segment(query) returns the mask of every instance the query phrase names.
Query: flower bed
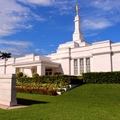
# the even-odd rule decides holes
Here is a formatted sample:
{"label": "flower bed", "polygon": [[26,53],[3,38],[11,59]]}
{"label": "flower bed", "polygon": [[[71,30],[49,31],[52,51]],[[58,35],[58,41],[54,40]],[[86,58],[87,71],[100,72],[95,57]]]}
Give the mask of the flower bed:
{"label": "flower bed", "polygon": [[56,90],[49,90],[42,88],[26,88],[16,87],[17,92],[20,92],[34,94],[39,94],[52,95],[57,95],[57,94]]}
{"label": "flower bed", "polygon": [[59,92],[63,92],[69,88],[69,84],[71,83],[72,84],[80,84],[80,80],[81,81],[77,76],[59,75],[52,75],[50,76],[38,76],[34,78],[26,77],[18,77],[16,83],[16,87],[18,92],[30,93],[35,94],[41,94],[52,95],[56,95],[58,91]]}

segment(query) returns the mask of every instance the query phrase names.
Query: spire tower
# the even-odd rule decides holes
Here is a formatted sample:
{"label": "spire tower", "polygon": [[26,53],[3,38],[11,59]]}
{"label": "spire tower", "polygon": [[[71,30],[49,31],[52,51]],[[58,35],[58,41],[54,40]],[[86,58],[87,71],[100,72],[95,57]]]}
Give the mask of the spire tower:
{"label": "spire tower", "polygon": [[80,21],[81,23],[80,18],[78,14],[79,12],[79,6],[77,5],[75,6],[76,10],[76,15],[74,20],[75,24],[75,29],[73,35],[73,41],[77,42],[78,43],[84,42],[83,41],[83,36],[80,29]]}

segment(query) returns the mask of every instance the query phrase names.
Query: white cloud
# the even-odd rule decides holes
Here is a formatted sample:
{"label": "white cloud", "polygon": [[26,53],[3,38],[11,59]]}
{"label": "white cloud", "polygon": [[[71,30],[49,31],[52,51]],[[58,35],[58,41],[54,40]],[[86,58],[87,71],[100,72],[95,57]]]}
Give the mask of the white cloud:
{"label": "white cloud", "polygon": [[33,51],[37,54],[44,55],[49,55],[47,54],[53,53],[53,51],[47,50],[42,48],[42,49],[37,48]]}
{"label": "white cloud", "polygon": [[10,52],[12,55],[12,57],[17,57],[22,56],[29,53],[30,51],[26,49],[20,49],[19,47],[19,49],[15,47],[16,48],[10,47],[3,47],[2,46],[1,51],[6,52]]}
{"label": "white cloud", "polygon": [[54,0],[53,0],[19,0],[17,1],[22,2],[26,4],[30,4],[41,5],[48,6],[46,5],[51,5],[53,1],[54,3]]}
{"label": "white cloud", "polygon": [[[26,20],[28,18],[24,18],[26,17],[21,13],[24,13],[28,11],[26,8],[22,8],[20,5],[16,4],[14,0],[8,1],[10,0],[1,0],[0,3],[1,7],[0,8],[0,19],[1,17],[0,22],[0,36],[4,36],[15,33],[16,31],[16,29],[20,22],[22,25],[22,22]],[[23,26],[19,26],[19,28],[21,27]]]}
{"label": "white cloud", "polygon": [[55,9],[56,10],[51,10],[47,13],[55,14],[58,13],[56,14],[62,15],[69,14],[73,13],[73,8],[75,13],[75,8],[74,10],[76,3],[79,3],[76,1],[80,1],[78,0],[70,0],[72,1],[66,0],[51,0],[51,2],[50,6],[54,7]]}
{"label": "white cloud", "polygon": [[35,52],[39,52],[40,50],[41,49],[37,48],[36,47]]}
{"label": "white cloud", "polygon": [[17,3],[16,0],[0,0],[0,36],[7,36],[15,33],[19,31],[21,30],[19,29],[31,29],[33,25],[32,25],[27,22],[33,19],[39,20],[43,21],[44,19],[39,16],[31,11],[28,7],[23,6]]}
{"label": "white cloud", "polygon": [[76,5],[77,0],[71,0],[73,1],[65,0],[55,0],[54,5],[54,7],[57,7],[60,14],[62,15],[67,14],[71,14],[73,12],[73,8],[75,8],[75,3]]}
{"label": "white cloud", "polygon": [[[28,22],[33,19],[36,20],[42,21],[46,20],[40,17],[40,16],[33,12],[31,10],[28,6],[23,6],[25,5],[18,3],[21,2],[25,4],[32,5],[51,6],[51,5],[55,8],[57,8],[57,10],[53,12],[52,10],[52,12],[53,14],[59,12],[59,14],[63,15],[64,14],[69,14],[75,12],[75,10],[74,6],[77,2],[80,7],[80,10],[83,6],[82,5],[84,4],[84,7],[90,7],[90,4],[93,8],[94,6],[94,17],[92,13],[93,11],[89,11],[89,15],[83,16],[83,23],[86,24],[85,26],[92,29],[101,29],[111,25],[111,20],[103,21],[99,22],[101,21],[96,22],[96,19],[99,19],[102,15],[102,18],[109,14],[117,14],[116,11],[112,11],[112,10],[116,9],[120,10],[120,4],[119,0],[93,0],[89,2],[89,6],[87,0],[85,0],[81,2],[78,0],[71,0],[73,1],[65,0],[0,0],[0,36],[7,36],[15,33],[21,31],[21,29],[30,29],[34,26]],[[95,22],[94,22],[90,20],[90,16],[91,14],[94,18]],[[118,18],[119,19],[115,22],[118,22],[120,17],[120,14]],[[81,14],[85,14],[85,12],[81,13]],[[98,8],[100,8],[99,12],[98,9]],[[108,10],[111,10],[109,13]],[[113,22],[117,19],[114,19]],[[111,17],[111,15],[108,16]],[[85,5],[86,4],[88,5]]]}
{"label": "white cloud", "polygon": [[6,40],[0,40],[0,50],[3,51],[12,53],[12,56],[20,56],[30,53],[29,47],[32,47],[33,45],[33,43],[29,42],[18,41]]}
{"label": "white cloud", "polygon": [[85,37],[90,37],[98,35],[98,33],[86,33]]}
{"label": "white cloud", "polygon": [[[73,11],[75,15],[75,10],[74,5],[77,4],[79,5],[80,11],[80,17],[82,13],[82,22],[83,20],[82,25],[83,27],[81,28],[88,30],[93,29],[91,30],[102,29],[107,28],[107,27],[115,25],[120,19],[120,14],[119,14],[116,12],[120,10],[120,0],[92,0],[88,2],[88,0],[81,1],[77,0],[72,0],[71,2],[68,0],[55,0],[54,3],[54,7],[57,7],[59,12],[61,15],[65,14],[69,14],[73,15]],[[52,11],[51,13],[55,14],[53,13],[56,13]],[[81,12],[81,9],[84,9],[84,11],[82,10]]]}
{"label": "white cloud", "polygon": [[92,6],[102,9],[108,11],[114,9],[120,9],[120,0],[96,0],[92,2]]}
{"label": "white cloud", "polygon": [[36,48],[35,50],[35,54],[36,53],[43,55],[48,54],[50,51],[49,52],[44,49],[42,49]]}
{"label": "white cloud", "polygon": [[4,40],[0,40],[0,46],[2,44],[3,45],[7,45],[18,46],[24,48],[25,48],[29,47],[33,45],[34,44],[30,42],[16,41]]}
{"label": "white cloud", "polygon": [[[12,57],[16,57],[23,56],[26,54],[36,53],[37,54],[46,55],[52,52],[48,50],[48,51],[42,48],[41,49],[39,48],[34,49],[35,45],[34,47],[33,43],[29,42],[20,41],[14,40],[16,41],[12,40],[14,41],[10,40],[0,40],[0,51],[9,52],[12,54]],[[54,46],[52,44],[49,46]]]}
{"label": "white cloud", "polygon": [[92,30],[103,29],[108,27],[113,26],[119,22],[120,18],[120,0],[93,0],[88,3],[90,4],[86,3],[87,4],[86,7],[86,11],[82,11],[82,29],[85,30]]}
{"label": "white cloud", "polygon": [[82,26],[83,24],[82,28],[85,29],[102,29],[113,25],[107,20],[105,19],[95,19],[89,20],[91,19],[87,19],[83,20]]}

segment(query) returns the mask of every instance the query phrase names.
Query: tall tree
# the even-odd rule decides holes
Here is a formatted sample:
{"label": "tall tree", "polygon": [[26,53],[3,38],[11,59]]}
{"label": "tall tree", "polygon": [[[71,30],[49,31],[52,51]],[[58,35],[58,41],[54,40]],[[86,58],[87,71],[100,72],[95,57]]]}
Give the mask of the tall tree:
{"label": "tall tree", "polygon": [[1,53],[0,58],[7,60],[9,58],[11,58],[11,53],[1,52],[0,50],[0,55]]}
{"label": "tall tree", "polygon": [[6,74],[6,62],[8,58],[11,58],[11,53],[1,52],[0,50],[0,55],[1,53],[0,57],[1,59],[5,59],[5,65],[4,70],[4,74]]}

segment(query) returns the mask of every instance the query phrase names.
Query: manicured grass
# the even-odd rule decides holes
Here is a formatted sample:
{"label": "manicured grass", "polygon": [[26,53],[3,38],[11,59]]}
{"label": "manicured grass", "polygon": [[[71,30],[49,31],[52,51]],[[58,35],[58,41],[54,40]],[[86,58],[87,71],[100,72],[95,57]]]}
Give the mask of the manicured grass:
{"label": "manicured grass", "polygon": [[4,110],[0,109],[0,120],[119,120],[120,118],[120,85],[118,84],[87,84],[78,87],[61,95],[57,96],[53,96],[39,95],[23,93],[18,93],[18,102],[20,103],[29,105],[29,107],[11,110]]}

